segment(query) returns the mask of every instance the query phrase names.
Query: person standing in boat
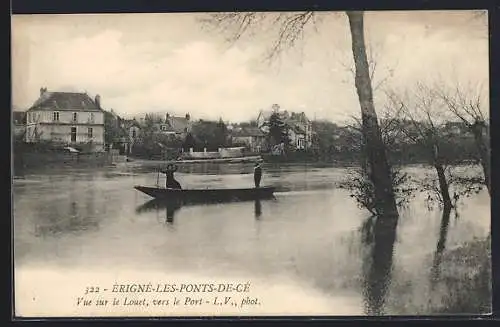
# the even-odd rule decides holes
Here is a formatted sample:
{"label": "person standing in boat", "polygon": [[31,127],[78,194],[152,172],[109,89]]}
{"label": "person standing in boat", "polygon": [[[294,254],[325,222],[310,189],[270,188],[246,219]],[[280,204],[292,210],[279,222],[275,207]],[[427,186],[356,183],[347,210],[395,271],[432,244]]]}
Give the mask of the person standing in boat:
{"label": "person standing in boat", "polygon": [[169,164],[164,172],[166,175],[166,188],[175,189],[182,189],[181,185],[180,184],[174,177],[174,173],[177,169],[177,166],[173,165],[174,164]]}
{"label": "person standing in boat", "polygon": [[262,170],[261,166],[259,162],[256,162],[254,168],[254,179],[255,187],[258,188],[260,187],[260,184],[262,176]]}

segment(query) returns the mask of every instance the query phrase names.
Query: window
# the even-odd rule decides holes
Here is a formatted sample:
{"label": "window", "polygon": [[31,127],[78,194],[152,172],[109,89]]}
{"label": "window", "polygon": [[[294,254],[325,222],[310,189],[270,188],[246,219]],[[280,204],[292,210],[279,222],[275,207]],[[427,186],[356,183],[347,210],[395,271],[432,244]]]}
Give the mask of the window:
{"label": "window", "polygon": [[90,122],[93,123],[94,121],[94,113],[90,113]]}
{"label": "window", "polygon": [[132,131],[132,137],[135,138],[136,138],[136,131],[134,128]]}
{"label": "window", "polygon": [[304,148],[304,139],[301,138],[297,140],[297,147],[300,149]]}
{"label": "window", "polygon": [[59,121],[59,112],[53,112],[53,121]]}
{"label": "window", "polygon": [[93,136],[93,128],[88,128],[88,130],[87,134],[88,138],[92,138]]}
{"label": "window", "polygon": [[161,128],[162,131],[167,131],[167,125],[162,125]]}
{"label": "window", "polygon": [[78,117],[77,113],[76,112],[72,114],[74,115],[72,116],[73,118],[73,122],[76,122]]}
{"label": "window", "polygon": [[71,127],[71,142],[76,142],[76,138],[77,128],[75,127]]}

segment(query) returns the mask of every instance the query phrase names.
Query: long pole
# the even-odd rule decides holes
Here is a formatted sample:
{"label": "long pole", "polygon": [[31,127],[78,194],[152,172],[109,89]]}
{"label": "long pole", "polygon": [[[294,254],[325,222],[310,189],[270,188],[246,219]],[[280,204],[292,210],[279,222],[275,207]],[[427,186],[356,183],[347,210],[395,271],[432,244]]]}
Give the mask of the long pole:
{"label": "long pole", "polygon": [[160,168],[158,168],[157,173],[157,179],[156,186],[159,187],[159,178]]}

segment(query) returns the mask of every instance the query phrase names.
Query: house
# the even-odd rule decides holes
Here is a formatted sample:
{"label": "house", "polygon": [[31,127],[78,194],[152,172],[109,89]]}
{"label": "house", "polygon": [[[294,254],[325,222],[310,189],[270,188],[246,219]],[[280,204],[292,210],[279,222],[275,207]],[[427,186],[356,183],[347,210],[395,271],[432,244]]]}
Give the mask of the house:
{"label": "house", "polygon": [[126,130],[128,134],[131,143],[133,143],[138,140],[138,139],[140,135],[141,127],[139,123],[134,119],[132,120],[127,122],[125,126],[126,126]]}
{"label": "house", "polygon": [[192,125],[192,121],[189,112],[183,117],[179,117],[173,116],[167,113],[165,117],[165,122],[158,124],[158,128],[160,133],[175,135],[184,138],[191,132]]}
{"label": "house", "polygon": [[312,123],[307,117],[304,112],[299,113],[293,113],[284,121],[286,125],[289,129],[289,133],[292,144],[296,147],[297,150],[306,150],[312,147],[313,134]]}
{"label": "house", "polygon": [[232,128],[231,132],[232,142],[234,144],[243,145],[252,151],[258,153],[262,151],[265,147],[265,135],[258,127],[250,126],[243,127],[238,127]]}
{"label": "house", "polygon": [[34,143],[42,141],[49,141],[74,146],[90,145],[90,151],[104,151],[104,112],[101,107],[99,94],[93,99],[86,93],[62,92],[50,92],[45,88],[40,88],[40,96],[28,110],[26,120],[26,142]]}
{"label": "house", "polygon": [[452,137],[458,136],[465,135],[469,133],[469,130],[466,124],[462,122],[449,121],[444,124],[441,128],[444,135]]}
{"label": "house", "polygon": [[282,122],[283,122],[288,132],[291,143],[296,150],[307,150],[312,147],[313,135],[312,121],[308,119],[304,112],[299,113],[291,112],[291,113],[286,110],[280,111],[280,105],[274,104],[270,110],[261,110],[257,119],[257,125],[261,131],[267,134],[269,131],[269,120],[272,114],[277,114]]}
{"label": "house", "polygon": [[119,143],[120,150],[125,154],[131,154],[132,150],[135,145],[140,139],[141,126],[135,118],[130,120],[122,119],[120,127],[123,131],[124,136],[120,138]]}
{"label": "house", "polygon": [[12,119],[13,127],[13,132],[14,136],[20,137],[24,135],[26,127],[26,113],[23,111],[13,111]]}

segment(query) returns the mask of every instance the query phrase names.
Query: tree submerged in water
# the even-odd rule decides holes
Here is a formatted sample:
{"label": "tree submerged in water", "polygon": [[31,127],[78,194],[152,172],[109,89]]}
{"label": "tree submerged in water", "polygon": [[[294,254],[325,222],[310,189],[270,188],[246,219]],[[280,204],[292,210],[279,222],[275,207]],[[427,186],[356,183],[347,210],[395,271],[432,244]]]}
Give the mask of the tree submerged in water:
{"label": "tree submerged in water", "polygon": [[[452,207],[456,212],[458,203],[461,199],[466,198],[479,193],[485,188],[484,181],[480,176],[462,176],[452,171],[452,167],[448,166],[445,170],[446,177],[450,190],[453,190],[452,203]],[[438,181],[432,177],[428,176],[418,182],[418,190],[427,193],[427,196],[425,200],[429,209],[431,209],[435,206],[446,209],[446,207]]]}
{"label": "tree submerged in water", "polygon": [[[345,181],[340,183],[339,187],[347,190],[350,192],[350,196],[355,200],[359,208],[368,210],[372,215],[376,216],[380,215],[376,201],[375,193],[373,184],[368,174],[367,170],[362,167],[360,168],[356,168],[349,173]],[[403,172],[397,167],[392,167],[391,172],[391,179],[394,190],[396,205],[400,208],[405,207],[410,201],[412,199],[417,188],[412,186],[411,179],[409,175]]]}

